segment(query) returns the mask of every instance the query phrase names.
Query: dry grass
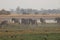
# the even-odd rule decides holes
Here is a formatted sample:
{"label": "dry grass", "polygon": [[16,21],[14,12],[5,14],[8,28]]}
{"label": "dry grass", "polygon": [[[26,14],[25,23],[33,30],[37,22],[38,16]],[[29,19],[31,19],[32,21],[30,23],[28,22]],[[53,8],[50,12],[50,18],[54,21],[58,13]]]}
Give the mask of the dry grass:
{"label": "dry grass", "polygon": [[18,18],[16,17],[20,18],[18,17],[23,18],[42,18],[40,17],[49,18],[53,18],[60,17],[60,14],[13,14],[9,15],[0,15],[0,18],[8,18],[12,17],[13,19],[13,17]]}

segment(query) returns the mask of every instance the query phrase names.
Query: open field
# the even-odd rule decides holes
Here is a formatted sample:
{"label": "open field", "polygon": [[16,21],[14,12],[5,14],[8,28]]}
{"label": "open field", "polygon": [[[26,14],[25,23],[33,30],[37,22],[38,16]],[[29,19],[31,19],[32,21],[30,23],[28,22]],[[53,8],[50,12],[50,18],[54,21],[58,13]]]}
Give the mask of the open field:
{"label": "open field", "polygon": [[17,24],[6,24],[8,25],[3,25],[0,29],[0,40],[60,40],[60,24],[41,24],[35,25],[31,25]]}
{"label": "open field", "polygon": [[60,33],[60,24],[43,24],[33,25],[29,25],[17,24],[10,24],[6,25],[2,25],[2,29],[1,27],[0,32],[3,31],[7,30],[10,31],[22,31],[20,30],[25,31],[30,32],[28,31],[33,32],[41,32],[39,33],[44,32],[49,32],[53,33],[51,32],[56,33]]}
{"label": "open field", "polygon": [[0,36],[0,40],[60,40],[60,33],[54,33],[42,34],[43,33],[39,34],[31,34],[25,33],[27,34],[21,34],[9,35],[4,35]]}

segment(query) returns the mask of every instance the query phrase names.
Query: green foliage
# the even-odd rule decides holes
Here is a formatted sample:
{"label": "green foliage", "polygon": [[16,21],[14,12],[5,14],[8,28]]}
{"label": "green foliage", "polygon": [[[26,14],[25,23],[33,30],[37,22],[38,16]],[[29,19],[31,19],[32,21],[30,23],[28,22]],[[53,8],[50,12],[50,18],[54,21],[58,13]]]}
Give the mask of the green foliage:
{"label": "green foliage", "polygon": [[[49,33],[47,34],[18,34],[11,36],[3,35],[5,36],[0,36],[0,40],[60,40],[60,33]],[[47,35],[49,36],[46,36]]]}

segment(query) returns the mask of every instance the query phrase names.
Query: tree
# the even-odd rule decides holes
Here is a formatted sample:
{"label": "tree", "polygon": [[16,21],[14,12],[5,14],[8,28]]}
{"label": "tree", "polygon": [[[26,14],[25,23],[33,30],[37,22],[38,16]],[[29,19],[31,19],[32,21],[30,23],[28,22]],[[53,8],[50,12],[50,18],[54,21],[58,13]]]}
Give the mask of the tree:
{"label": "tree", "polygon": [[14,10],[15,9],[10,9],[10,13],[11,11],[13,14]]}
{"label": "tree", "polygon": [[23,12],[23,14],[28,14],[25,12]]}
{"label": "tree", "polygon": [[35,12],[35,14],[40,14],[37,12]]}
{"label": "tree", "polygon": [[19,15],[20,11],[20,9],[19,5],[16,9],[16,11]]}

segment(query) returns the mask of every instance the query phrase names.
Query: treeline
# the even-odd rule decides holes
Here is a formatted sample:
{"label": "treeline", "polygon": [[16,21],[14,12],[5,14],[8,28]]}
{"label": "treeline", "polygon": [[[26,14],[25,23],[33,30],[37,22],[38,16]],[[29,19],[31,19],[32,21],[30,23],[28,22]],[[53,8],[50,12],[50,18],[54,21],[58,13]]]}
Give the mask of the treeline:
{"label": "treeline", "polygon": [[60,10],[58,9],[54,9],[50,10],[52,9],[45,10],[47,9],[43,10],[45,9],[41,10],[31,9],[20,9],[21,14],[22,13],[26,12],[24,13],[29,13],[40,14],[40,13],[43,14],[47,14],[51,13],[52,14],[56,13],[60,13]]}
{"label": "treeline", "polygon": [[11,12],[18,13],[20,14],[21,13],[25,14],[23,13],[28,14],[32,14],[30,13],[35,14],[40,14],[40,13],[44,14],[49,13],[47,14],[52,13],[52,14],[55,13],[60,13],[60,9],[47,9],[47,10],[42,8],[42,9],[39,10],[35,9],[25,9],[18,7],[17,6],[16,10],[11,9]]}

